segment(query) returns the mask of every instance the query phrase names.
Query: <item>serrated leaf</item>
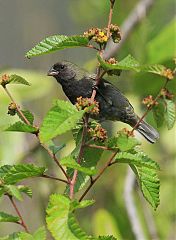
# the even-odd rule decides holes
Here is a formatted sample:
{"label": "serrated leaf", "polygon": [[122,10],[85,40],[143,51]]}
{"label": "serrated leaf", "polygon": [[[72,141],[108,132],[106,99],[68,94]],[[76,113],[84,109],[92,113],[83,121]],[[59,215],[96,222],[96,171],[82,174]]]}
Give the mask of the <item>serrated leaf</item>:
{"label": "serrated leaf", "polygon": [[40,176],[47,170],[43,167],[39,167],[32,164],[22,164],[18,165],[13,165],[13,166],[9,171],[3,178],[3,181],[7,184],[14,184],[22,180],[31,177],[35,177]]}
{"label": "serrated leaf", "polygon": [[168,130],[172,129],[174,125],[176,118],[176,107],[175,103],[171,100],[167,99],[165,99],[166,106],[166,110],[165,115],[164,115]]}
{"label": "serrated leaf", "polygon": [[73,208],[76,209],[85,208],[94,204],[95,202],[95,200],[84,200],[80,202],[76,200],[75,199],[72,203]]}
{"label": "serrated leaf", "polygon": [[148,167],[142,166],[138,167],[134,165],[133,165],[132,169],[137,176],[139,180],[139,184],[144,197],[151,205],[155,210],[158,206],[160,202],[159,196],[160,182],[156,172],[156,170],[147,168]]}
{"label": "serrated leaf", "polygon": [[49,149],[51,150],[54,155],[55,155],[66,146],[66,144],[62,144],[59,146],[57,146],[53,143],[49,145]]}
{"label": "serrated leaf", "polygon": [[26,186],[22,185],[18,185],[17,187],[20,192],[23,193],[24,193],[31,198],[32,198],[32,189]]}
{"label": "serrated leaf", "polygon": [[59,35],[56,35],[48,37],[47,38],[43,40],[39,43],[36,46],[26,53],[26,57],[30,58],[34,56],[37,56],[53,52],[59,50],[63,50],[63,49],[76,47],[87,46],[88,42],[89,42],[88,38],[87,38],[83,36],[69,36]]}
{"label": "serrated leaf", "polygon": [[158,105],[154,106],[152,109],[154,118],[157,125],[157,127],[161,127],[163,125],[164,119],[165,107],[162,101],[158,101]]}
{"label": "serrated leaf", "polygon": [[55,106],[51,108],[51,109],[47,114],[43,121],[42,125],[40,129],[40,133],[39,135],[41,142],[46,142],[55,137],[62,134],[67,132],[75,127],[77,122],[81,119],[84,113],[84,111],[78,111],[75,106],[68,102],[67,101],[57,100]]}
{"label": "serrated leaf", "polygon": [[104,61],[99,54],[97,55],[98,61],[99,61],[102,68],[106,71],[112,71],[120,69],[123,70],[133,70],[139,72],[148,72],[157,74],[163,76],[165,76],[164,72],[165,72],[166,67],[162,65],[152,64],[154,65],[140,65],[138,61],[133,57],[130,55],[129,55],[122,60],[116,64],[110,64]]}
{"label": "serrated leaf", "polygon": [[97,240],[116,240],[118,239],[112,236],[99,236]]}
{"label": "serrated leaf", "polygon": [[108,147],[113,148],[117,148],[121,150],[119,151],[128,151],[134,148],[135,146],[140,145],[140,143],[136,138],[127,136],[127,135],[123,133],[119,133],[118,137],[109,138],[108,141]]}
{"label": "serrated leaf", "polygon": [[10,170],[13,166],[14,165],[4,165],[0,167],[0,178],[2,179]]}
{"label": "serrated leaf", "polygon": [[30,86],[30,83],[27,81],[22,77],[18,75],[14,74],[13,74],[11,75],[10,76],[9,83],[14,84],[12,83],[17,84],[21,84]]}
{"label": "serrated leaf", "polygon": [[6,129],[4,130],[6,131],[10,131],[21,132],[36,133],[38,131],[37,128],[36,128],[32,126],[30,126],[19,121],[11,125]]}
{"label": "serrated leaf", "polygon": [[21,193],[17,187],[18,186],[10,185],[5,185],[4,188],[4,193],[8,193],[8,195],[9,195],[16,198],[17,200],[22,201],[23,199]]}
{"label": "serrated leaf", "polygon": [[[26,110],[21,110],[21,111],[24,115],[26,118],[30,123],[32,125],[34,120],[34,116],[30,111]],[[18,117],[25,123],[24,119],[23,119],[19,113],[17,112]]]}
{"label": "serrated leaf", "polygon": [[85,232],[81,230],[73,213],[74,208],[70,199],[60,194],[54,194],[50,196],[50,198],[49,203],[46,211],[47,213],[46,220],[48,228],[54,238],[54,239],[59,240],[67,239],[78,240],[83,239],[81,240],[85,240],[89,239]]}
{"label": "serrated leaf", "polygon": [[8,214],[4,212],[0,212],[0,222],[16,222],[20,221],[20,218],[18,216],[14,216],[10,214]]}
{"label": "serrated leaf", "polygon": [[46,231],[44,227],[40,227],[35,233],[31,235],[31,234],[23,232],[19,233],[20,240],[46,240]]}
{"label": "serrated leaf", "polygon": [[151,159],[146,155],[144,153],[140,152],[134,154],[127,152],[120,152],[116,155],[115,160],[120,163],[124,163],[133,164],[137,166],[144,166],[150,168],[150,169],[159,170],[160,168],[158,164],[159,163],[157,163]]}
{"label": "serrated leaf", "polygon": [[96,169],[93,169],[81,166],[81,165],[76,162],[74,157],[71,155],[69,156],[68,156],[60,160],[60,164],[67,167],[75,169],[84,173],[87,175],[95,175],[97,173]]}

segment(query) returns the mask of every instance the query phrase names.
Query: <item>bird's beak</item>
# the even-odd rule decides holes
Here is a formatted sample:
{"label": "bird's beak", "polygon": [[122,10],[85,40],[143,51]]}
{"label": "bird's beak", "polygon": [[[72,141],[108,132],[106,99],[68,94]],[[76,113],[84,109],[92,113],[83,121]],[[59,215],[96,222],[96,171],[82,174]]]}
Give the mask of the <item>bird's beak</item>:
{"label": "bird's beak", "polygon": [[59,74],[59,71],[58,71],[54,69],[53,68],[53,67],[48,71],[47,76],[55,76]]}

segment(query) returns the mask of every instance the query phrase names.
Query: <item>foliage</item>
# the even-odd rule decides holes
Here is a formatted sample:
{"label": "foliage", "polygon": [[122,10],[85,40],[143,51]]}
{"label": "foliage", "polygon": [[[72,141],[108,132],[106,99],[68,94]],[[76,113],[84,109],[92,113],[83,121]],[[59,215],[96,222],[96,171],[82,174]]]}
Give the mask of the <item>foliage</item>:
{"label": "foliage", "polygon": [[[14,233],[1,239],[38,240],[46,240],[46,231],[44,227],[38,229],[34,234],[30,234],[14,201],[15,200],[23,201],[22,192],[32,198],[32,190],[27,185],[19,185],[19,182],[34,177],[43,177],[59,181],[65,183],[66,187],[63,194],[51,194],[46,212],[46,218],[47,228],[55,240],[66,239],[92,239],[96,240],[100,239],[112,240],[116,238],[112,236],[101,236],[97,237],[89,236],[83,231],[78,222],[75,213],[80,209],[85,208],[93,204],[95,200],[83,200],[87,193],[108,167],[114,164],[122,163],[131,167],[137,178],[142,194],[152,207],[156,210],[160,202],[159,194],[160,184],[158,173],[160,168],[158,164],[144,153],[140,146],[140,142],[132,135],[135,128],[131,131],[125,130],[119,131],[117,135],[107,138],[109,139],[92,138],[90,134],[90,129],[94,129],[99,126],[98,122],[89,120],[90,115],[87,109],[80,110],[67,101],[59,100],[55,101],[53,105],[44,118],[40,126],[34,126],[34,115],[28,110],[21,110],[13,99],[8,89],[9,84],[14,83],[26,85],[31,85],[22,77],[16,74],[2,75],[0,83],[1,85],[16,107],[14,116],[16,112],[20,120],[7,127],[5,131],[10,131],[32,133],[37,139],[41,145],[48,153],[50,157],[57,165],[64,175],[65,179],[61,179],[50,175],[46,175],[46,168],[31,164],[26,163],[14,165],[4,165],[0,167],[0,197],[7,196],[15,209],[18,216],[14,216],[5,212],[0,212],[0,222],[10,222],[19,224],[24,228],[25,232]],[[165,87],[174,77],[174,71],[160,64],[140,64],[132,55],[128,55],[120,61],[113,59],[104,60],[102,54],[106,47],[107,42],[111,38],[120,41],[120,31],[117,25],[111,25],[112,13],[115,1],[111,1],[111,8],[108,27],[100,29],[94,28],[90,29],[86,34],[72,36],[58,35],[47,37],[26,53],[26,57],[31,57],[51,53],[68,48],[81,47],[87,47],[98,51],[97,56],[97,60],[99,63],[95,84],[98,88],[98,83],[101,82],[101,72],[113,75],[120,75],[122,70],[132,70],[138,72],[152,73],[161,76],[166,79]],[[165,121],[169,130],[173,128],[176,116],[176,111],[174,97],[167,91],[163,93],[162,88],[158,95],[147,106],[146,114],[152,110],[157,126],[161,127]],[[63,148],[66,144],[55,145],[53,139],[66,133],[72,131],[75,144],[75,148],[71,153],[59,160],[57,155]],[[163,37],[159,36],[149,44],[150,56],[154,50],[157,42],[162,41]],[[101,168],[101,157],[107,150],[110,154],[105,164]],[[95,96],[92,93],[90,111],[93,109]],[[171,26],[166,29],[167,33],[171,34]],[[79,199],[74,196],[77,192],[81,195]],[[144,115],[139,121],[138,124],[143,120]],[[171,56],[171,49],[167,55]],[[85,186],[89,180],[89,186]],[[105,132],[103,128],[100,129]]]}

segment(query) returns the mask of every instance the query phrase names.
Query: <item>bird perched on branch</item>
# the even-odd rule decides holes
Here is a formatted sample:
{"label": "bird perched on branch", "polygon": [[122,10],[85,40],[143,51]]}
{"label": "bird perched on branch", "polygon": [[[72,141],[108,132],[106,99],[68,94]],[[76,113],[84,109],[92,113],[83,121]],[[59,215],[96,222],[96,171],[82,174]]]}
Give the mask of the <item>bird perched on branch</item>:
{"label": "bird perched on branch", "polygon": [[[140,118],[135,114],[134,109],[126,97],[121,93],[119,89],[118,89],[109,82],[103,79],[102,78],[99,84],[96,89],[96,95],[95,99],[99,104],[100,111],[97,118],[101,121],[108,120],[116,121],[120,121],[129,124],[132,128],[136,125]],[[76,103],[78,97],[82,96],[84,98],[90,98],[92,94],[92,91],[95,85],[95,80],[96,74],[90,74],[76,65],[70,62],[66,61],[55,63],[48,72],[48,76],[53,76],[62,87],[64,92],[71,102],[74,104]],[[144,136],[150,143],[154,143],[159,137],[158,132],[154,128],[144,121],[142,120],[137,127],[136,130]]]}

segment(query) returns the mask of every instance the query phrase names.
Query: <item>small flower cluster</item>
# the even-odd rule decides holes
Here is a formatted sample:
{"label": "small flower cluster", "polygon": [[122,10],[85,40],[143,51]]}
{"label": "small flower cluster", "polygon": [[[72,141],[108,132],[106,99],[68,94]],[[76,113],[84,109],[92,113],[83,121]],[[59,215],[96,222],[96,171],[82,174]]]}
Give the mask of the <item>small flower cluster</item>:
{"label": "small flower cluster", "polygon": [[4,88],[6,85],[7,84],[10,82],[10,76],[6,74],[5,74],[1,77],[0,82],[0,86],[1,84]]}
{"label": "small flower cluster", "polygon": [[134,132],[130,130],[126,129],[128,128],[123,128],[123,129],[118,132],[121,133],[122,133],[128,136],[129,137],[135,137]]}
{"label": "small flower cluster", "polygon": [[[108,40],[109,40],[107,35],[108,29],[106,28],[102,29],[98,28],[90,28],[88,31],[84,32],[84,36],[88,37],[89,40],[92,40],[99,44],[106,44]],[[111,24],[110,27],[110,37],[112,37],[113,42],[117,43],[121,40],[121,36],[120,29],[117,25]]]}
{"label": "small flower cluster", "polygon": [[107,43],[108,40],[107,33],[104,29],[94,28],[89,29],[88,31],[84,32],[84,36],[88,37],[90,41],[91,40],[92,40],[99,44],[103,44]]}
{"label": "small flower cluster", "polygon": [[[120,75],[122,71],[123,70],[117,69],[115,70],[111,70],[107,71],[107,74],[110,75],[115,75],[120,76]],[[110,64],[114,65],[112,64],[117,64],[118,62],[115,58],[111,58],[107,60],[106,59],[106,63]]]}
{"label": "small flower cluster", "polygon": [[16,104],[12,102],[12,103],[9,104],[8,109],[8,113],[9,115],[14,116],[16,113],[17,112],[17,108]]}
{"label": "small flower cluster", "polygon": [[110,31],[112,39],[114,43],[119,43],[121,39],[121,34],[120,29],[117,25],[113,24],[111,24],[110,27]]}
{"label": "small flower cluster", "polygon": [[145,105],[147,105],[148,109],[151,105],[152,106],[158,105],[158,102],[154,100],[152,95],[151,95],[147,96],[147,97],[143,99],[142,103]]}
{"label": "small flower cluster", "polygon": [[117,64],[117,60],[115,58],[111,58],[106,61],[108,64]]}
{"label": "small flower cluster", "polygon": [[79,110],[84,110],[88,113],[94,114],[95,115],[99,114],[99,104],[98,102],[94,100],[93,102],[91,99],[92,98],[83,98],[81,95],[78,99],[77,97],[77,103],[75,104],[78,110],[81,111]]}
{"label": "small flower cluster", "polygon": [[171,93],[171,91],[170,93],[168,89],[164,88],[162,90],[161,88],[160,97],[164,97],[171,100],[174,98],[174,94]]}
{"label": "small flower cluster", "polygon": [[107,140],[108,136],[107,138],[107,131],[103,128],[102,127],[100,124],[98,124],[94,127],[96,128],[89,128],[88,132],[93,139],[95,141],[99,141],[103,142]]}
{"label": "small flower cluster", "polygon": [[162,74],[163,76],[170,80],[172,80],[174,78],[174,74],[172,70],[170,69],[165,69]]}

